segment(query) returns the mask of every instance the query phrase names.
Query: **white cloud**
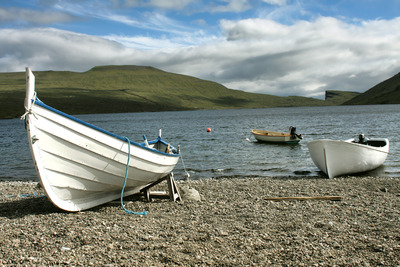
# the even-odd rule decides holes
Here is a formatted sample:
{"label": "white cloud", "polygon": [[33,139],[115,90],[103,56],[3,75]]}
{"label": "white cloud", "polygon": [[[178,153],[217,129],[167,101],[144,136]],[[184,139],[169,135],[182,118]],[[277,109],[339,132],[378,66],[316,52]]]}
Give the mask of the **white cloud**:
{"label": "white cloud", "polygon": [[77,17],[67,14],[63,12],[51,11],[38,11],[26,9],[18,8],[0,8],[0,22],[11,23],[27,24],[40,25],[47,25],[49,24],[65,22],[77,20]]}
{"label": "white cloud", "polygon": [[223,2],[228,3],[225,5],[216,5],[212,7],[211,7],[210,11],[213,12],[242,12],[247,10],[251,8],[251,6],[247,0],[220,0]]}
{"label": "white cloud", "polygon": [[[221,82],[231,88],[284,95],[324,96],[324,90],[336,90],[365,91],[377,83],[390,77],[400,71],[400,52],[397,48],[400,38],[400,33],[394,29],[400,27],[400,18],[389,21],[371,21],[358,25],[350,25],[333,18],[322,17],[313,22],[300,21],[290,27],[267,20],[253,19],[238,21],[222,21],[221,26],[226,32],[229,41],[219,42],[215,45],[198,47],[194,53],[183,53],[187,56],[192,54],[191,62],[197,62],[192,66],[188,66],[185,70],[174,67],[174,70],[189,73],[197,73],[203,77]],[[204,59],[210,59],[210,64]],[[203,70],[198,65],[204,66]]]}
{"label": "white cloud", "polygon": [[228,40],[232,40],[245,39],[247,40],[252,39],[257,39],[274,38],[274,36],[285,34],[288,30],[288,26],[283,25],[278,23],[271,20],[261,19],[247,19],[238,21],[225,20],[221,20],[220,24],[223,31],[227,33]]}
{"label": "white cloud", "polygon": [[[80,3],[73,3],[67,3],[59,4],[56,6],[58,10],[68,13],[73,14],[78,17],[89,18],[93,18],[108,22],[114,22],[140,29],[163,32],[170,34],[187,34],[193,32],[192,28],[177,21],[167,16],[163,12],[155,11],[133,12],[128,15],[120,14],[113,9],[106,6],[94,6],[80,5]],[[93,1],[93,5],[97,4]]]}
{"label": "white cloud", "polygon": [[97,37],[80,34],[49,28],[38,28],[34,29],[12,30],[6,29],[0,30],[0,52],[0,70],[3,72],[22,71],[28,65],[34,70],[74,70],[81,71],[89,69],[98,64],[116,64],[119,59],[127,56],[131,57],[134,51],[128,49],[117,43]]}
{"label": "white cloud", "polygon": [[127,47],[136,49],[147,50],[157,50],[165,52],[171,50],[176,50],[177,48],[192,47],[211,42],[217,38],[214,36],[206,36],[200,31],[189,34],[179,34],[167,37],[165,36],[158,38],[147,36],[131,36],[111,35],[103,36],[103,38],[119,43]]}
{"label": "white cloud", "polygon": [[148,0],[150,1],[142,0],[112,0],[113,3],[114,1],[114,6],[133,7],[145,6],[157,8],[162,9],[171,9],[180,10],[184,8],[188,5],[193,2],[196,2],[196,0],[167,0],[169,1],[161,0]]}
{"label": "white cloud", "polygon": [[277,5],[281,6],[286,5],[286,0],[263,0],[263,2],[273,5]]}
{"label": "white cloud", "polygon": [[157,8],[170,9],[182,9],[194,0],[167,0],[169,1],[161,0],[150,0],[149,2],[149,6],[150,5]]}

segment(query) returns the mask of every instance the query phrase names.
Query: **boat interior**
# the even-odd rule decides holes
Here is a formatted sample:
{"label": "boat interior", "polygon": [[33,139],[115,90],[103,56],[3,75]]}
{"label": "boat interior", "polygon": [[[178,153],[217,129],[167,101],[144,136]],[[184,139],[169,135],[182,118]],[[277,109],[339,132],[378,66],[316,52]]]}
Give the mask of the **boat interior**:
{"label": "boat interior", "polygon": [[382,147],[386,146],[386,141],[384,140],[367,140],[366,144],[370,146],[377,147]]}
{"label": "boat interior", "polygon": [[387,145],[387,144],[386,140],[382,139],[373,139],[371,140],[365,137],[365,134],[361,133],[362,134],[359,134],[357,142],[354,138],[353,142],[356,143],[362,144],[375,147],[383,147]]}
{"label": "boat interior", "polygon": [[152,149],[162,152],[170,154],[179,154],[179,151],[174,147],[160,138],[157,138],[156,140],[148,142],[149,143],[141,143],[141,145],[145,146]]}

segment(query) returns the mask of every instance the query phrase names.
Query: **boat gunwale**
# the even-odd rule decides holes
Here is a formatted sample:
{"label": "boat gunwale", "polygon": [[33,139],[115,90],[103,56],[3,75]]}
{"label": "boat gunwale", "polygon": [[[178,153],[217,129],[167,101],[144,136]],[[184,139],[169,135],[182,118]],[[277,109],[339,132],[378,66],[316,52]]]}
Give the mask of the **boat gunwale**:
{"label": "boat gunwale", "polygon": [[[46,104],[37,97],[36,96],[36,100],[32,100],[32,104],[35,104],[48,110],[53,112],[66,118],[74,121],[83,125],[110,136],[126,142],[128,141],[128,139],[113,133],[94,125],[75,117],[56,109]],[[143,144],[139,143],[129,140],[129,141],[130,144],[162,155],[174,157],[178,157],[181,155],[177,153],[172,154],[160,151],[159,150],[148,147]],[[147,142],[150,144],[153,144],[158,142],[162,142],[163,144],[168,145],[168,142],[167,142],[160,137],[156,137],[158,139]],[[171,145],[170,145],[172,149],[177,149]]]}
{"label": "boat gunwale", "polygon": [[323,139],[318,139],[310,141],[308,143],[327,142],[332,142],[343,143],[371,149],[378,152],[387,153],[383,150],[389,145],[389,141],[388,138],[372,138],[367,141],[378,141],[385,142],[385,145],[383,146],[375,146],[371,144],[365,144],[356,142],[354,138],[345,140]]}

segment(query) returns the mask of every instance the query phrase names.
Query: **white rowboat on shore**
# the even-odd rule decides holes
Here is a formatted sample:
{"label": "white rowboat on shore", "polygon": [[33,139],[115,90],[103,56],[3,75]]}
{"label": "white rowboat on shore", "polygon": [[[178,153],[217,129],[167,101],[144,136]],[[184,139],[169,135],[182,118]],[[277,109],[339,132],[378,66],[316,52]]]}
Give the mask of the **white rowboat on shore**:
{"label": "white rowboat on shore", "polygon": [[[59,111],[45,104],[36,97],[35,88],[35,78],[30,69],[26,68],[26,75],[27,82],[26,89],[25,108],[26,112],[22,117],[25,121],[30,149],[39,179],[49,199],[58,207],[67,211],[78,211],[91,208],[119,198],[125,181],[126,181],[124,196],[138,193],[144,187],[169,175],[179,160],[179,155],[175,148],[170,145],[159,136],[156,140],[141,144],[130,141],[126,138],[114,134]],[[127,168],[129,175],[125,178]],[[129,158],[129,168],[126,167]]]}
{"label": "white rowboat on shore", "polygon": [[342,175],[359,173],[372,170],[382,165],[386,159],[389,152],[389,141],[385,138],[375,138],[373,139],[369,139],[362,143],[358,142],[354,139],[350,139],[345,141],[323,139],[311,141],[307,144],[310,152],[311,157],[316,166],[330,178],[336,177]]}

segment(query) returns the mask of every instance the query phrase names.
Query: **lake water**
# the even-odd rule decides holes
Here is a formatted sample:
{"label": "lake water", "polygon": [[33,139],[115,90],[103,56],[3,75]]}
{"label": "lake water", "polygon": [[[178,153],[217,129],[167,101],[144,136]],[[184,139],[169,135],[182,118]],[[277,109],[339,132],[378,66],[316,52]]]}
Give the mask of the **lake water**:
{"label": "lake water", "polygon": [[[374,105],[370,106],[301,107],[258,109],[188,111],[168,112],[82,115],[76,117],[119,135],[126,136],[133,141],[142,142],[142,135],[145,134],[149,140],[156,138],[159,129],[162,129],[162,137],[175,146],[180,145],[185,166],[192,179],[231,177],[309,177],[325,177],[312,162],[307,146],[308,141],[325,138],[342,140],[357,137],[359,133],[364,133],[368,137],[387,137],[390,142],[390,152],[384,166],[363,175],[394,177],[400,177],[400,105]],[[0,180],[37,180],[29,149],[23,121],[16,119],[0,120]],[[259,143],[251,135],[252,128],[287,132],[290,126],[295,126],[298,133],[302,134],[303,139],[298,145],[282,145]],[[183,164],[181,160],[174,171],[176,179],[184,178]],[[207,132],[206,128],[211,128],[211,132]]]}

